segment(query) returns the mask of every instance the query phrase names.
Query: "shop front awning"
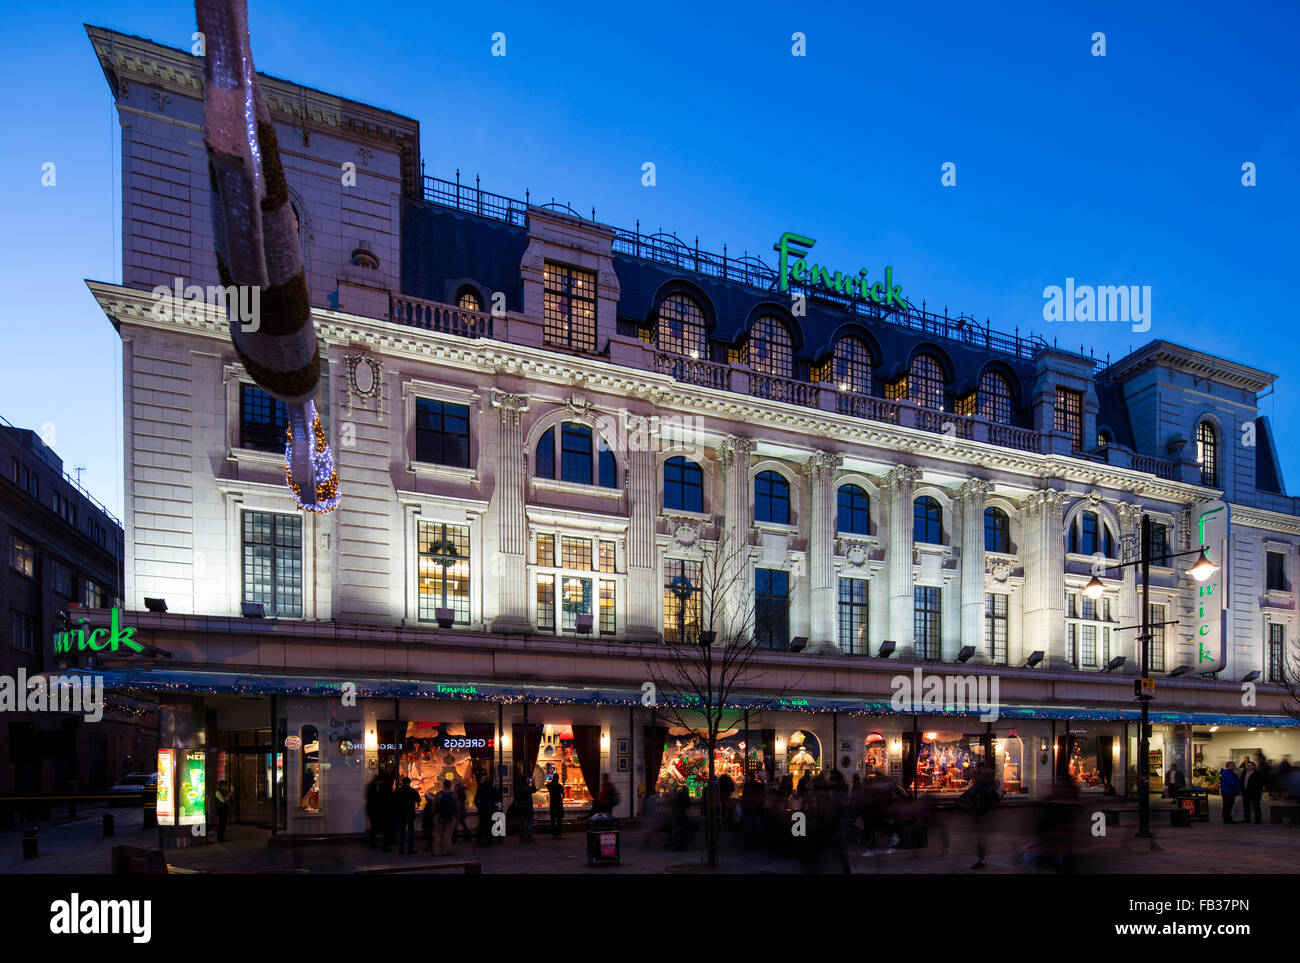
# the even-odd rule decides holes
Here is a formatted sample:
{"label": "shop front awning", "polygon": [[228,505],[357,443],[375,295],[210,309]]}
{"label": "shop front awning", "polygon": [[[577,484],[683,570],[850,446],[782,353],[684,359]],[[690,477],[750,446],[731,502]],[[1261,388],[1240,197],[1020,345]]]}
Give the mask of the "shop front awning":
{"label": "shop front awning", "polygon": [[[643,690],[612,687],[567,687],[518,683],[446,681],[236,673],[144,667],[98,669],[74,668],[44,676],[102,675],[105,690],[149,692],[161,697],[169,693],[339,697],[345,684],[354,684],[357,698],[415,699],[646,707]],[[838,697],[773,697],[756,694],[738,696],[732,700],[729,709],[756,711],[782,711],[880,716],[913,716],[913,711],[896,709],[888,699],[861,700]],[[1115,722],[1139,722],[1141,715],[1139,706],[1002,705],[998,707],[997,721],[1054,720]],[[1197,712],[1163,710],[1153,706],[1149,715],[1152,724],[1209,725],[1272,728],[1300,727],[1300,721],[1288,716],[1205,711]],[[914,714],[974,718],[989,715],[978,708],[948,709],[930,706]],[[690,708],[690,700],[668,700],[660,696],[660,705],[672,701],[682,708]]]}

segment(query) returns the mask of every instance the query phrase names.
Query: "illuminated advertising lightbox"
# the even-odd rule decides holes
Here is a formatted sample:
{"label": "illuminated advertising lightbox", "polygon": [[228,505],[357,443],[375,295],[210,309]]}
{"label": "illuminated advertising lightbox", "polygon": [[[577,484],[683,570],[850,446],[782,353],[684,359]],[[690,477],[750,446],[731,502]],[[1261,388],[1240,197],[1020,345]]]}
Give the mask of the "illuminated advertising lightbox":
{"label": "illuminated advertising lightbox", "polygon": [[174,786],[174,754],[172,748],[158,750],[157,809],[157,825],[175,825]]}
{"label": "illuminated advertising lightbox", "polygon": [[180,777],[180,788],[178,794],[178,825],[190,825],[203,824],[205,820],[205,753],[201,750],[183,750]]}

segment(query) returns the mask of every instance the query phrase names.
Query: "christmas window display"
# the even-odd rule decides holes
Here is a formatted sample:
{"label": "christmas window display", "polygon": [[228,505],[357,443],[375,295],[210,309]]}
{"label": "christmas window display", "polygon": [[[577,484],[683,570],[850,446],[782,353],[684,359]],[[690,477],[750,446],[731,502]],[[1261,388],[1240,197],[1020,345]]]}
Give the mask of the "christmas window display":
{"label": "christmas window display", "polygon": [[1023,777],[1024,750],[1023,741],[1016,730],[1012,729],[1007,736],[998,738],[995,742],[995,768],[1005,793],[1027,793]]}
{"label": "christmas window display", "polygon": [[878,772],[885,775],[889,773],[889,760],[886,736],[881,731],[873,731],[865,737],[864,767],[866,775],[870,776]]}
{"label": "christmas window display", "polygon": [[[708,756],[706,740],[703,736],[680,727],[671,727],[668,732],[656,788],[659,793],[676,793],[685,787],[691,798],[700,798],[708,779]],[[757,778],[764,772],[764,766],[757,729],[750,733],[751,739],[747,742],[743,730],[730,729],[719,732],[714,759],[714,774],[718,778],[725,774],[732,779],[738,793],[744,784],[745,757],[748,752],[750,773]]]}
{"label": "christmas window display", "polygon": [[407,722],[405,737],[402,742],[398,778],[411,778],[411,786],[423,798],[428,791],[441,792],[443,781],[450,780],[454,788],[465,786],[467,804],[473,804],[480,779],[491,770],[495,744],[494,736],[468,734],[464,723]]}
{"label": "christmas window display", "polygon": [[320,757],[319,734],[317,727],[313,725],[305,725],[300,730],[300,798],[295,811],[301,813],[320,813],[320,772],[319,761]]}
{"label": "christmas window display", "polygon": [[922,733],[917,762],[917,789],[921,791],[942,792],[962,792],[969,786],[978,765],[984,761],[984,748],[980,735],[963,734],[959,732],[928,731]]}
{"label": "christmas window display", "polygon": [[796,787],[806,774],[811,779],[821,772],[822,757],[820,741],[816,735],[806,730],[796,730],[788,737],[786,745],[786,769]]}
{"label": "christmas window display", "polygon": [[543,726],[537,760],[532,773],[535,788],[534,807],[550,808],[550,792],[545,787],[557,777],[563,787],[563,803],[566,808],[585,808],[592,805],[594,796],[584,776],[575,742],[572,726],[564,724],[548,724]]}

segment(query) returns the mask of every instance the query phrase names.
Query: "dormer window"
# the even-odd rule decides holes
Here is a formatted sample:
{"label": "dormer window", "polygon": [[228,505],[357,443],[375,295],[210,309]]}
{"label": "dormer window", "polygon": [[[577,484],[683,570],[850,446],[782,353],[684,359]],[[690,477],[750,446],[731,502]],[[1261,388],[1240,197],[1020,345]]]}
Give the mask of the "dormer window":
{"label": "dormer window", "polygon": [[695,300],[684,294],[674,294],[664,299],[657,312],[658,317],[655,333],[655,344],[659,350],[695,359],[707,358],[707,335],[704,315],[699,305]]}
{"label": "dormer window", "polygon": [[460,288],[457,294],[456,299],[457,306],[463,310],[479,312],[483,311],[483,304],[479,292],[474,288],[466,284]]}
{"label": "dormer window", "polygon": [[1197,458],[1201,471],[1201,484],[1211,487],[1219,488],[1219,479],[1217,454],[1218,446],[1217,435],[1212,424],[1207,421],[1202,421],[1197,430]]}

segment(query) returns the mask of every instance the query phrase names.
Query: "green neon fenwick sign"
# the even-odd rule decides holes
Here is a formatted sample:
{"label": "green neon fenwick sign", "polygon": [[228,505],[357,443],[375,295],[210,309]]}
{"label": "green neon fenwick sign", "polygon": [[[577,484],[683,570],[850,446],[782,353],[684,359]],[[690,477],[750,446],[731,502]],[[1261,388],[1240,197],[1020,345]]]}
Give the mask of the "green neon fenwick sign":
{"label": "green neon fenwick sign", "polygon": [[1203,582],[1194,585],[1195,595],[1193,613],[1193,641],[1196,645],[1195,672],[1212,673],[1222,670],[1226,664],[1226,625],[1230,600],[1228,596],[1228,568],[1227,547],[1229,543],[1230,513],[1228,505],[1221,500],[1201,505],[1196,511],[1196,528],[1207,557],[1220,567]]}
{"label": "green neon fenwick sign", "polygon": [[84,627],[86,623],[85,618],[78,618],[78,623],[82,628],[56,633],[54,637],[54,654],[65,654],[73,652],[74,643],[78,652],[99,652],[108,651],[115,654],[119,652],[119,647],[137,653],[144,653],[144,647],[134,640],[136,628],[120,626],[120,611],[114,607],[111,612],[111,621],[110,628],[95,628],[87,635]]}
{"label": "green neon fenwick sign", "polygon": [[901,294],[901,286],[893,284],[892,267],[885,266],[883,281],[869,282],[867,269],[861,267],[856,274],[847,274],[815,264],[809,264],[806,257],[816,240],[791,232],[784,232],[773,248],[778,254],[778,283],[780,292],[788,292],[791,280],[823,290],[829,293],[875,303],[887,309],[904,310],[911,306]]}

